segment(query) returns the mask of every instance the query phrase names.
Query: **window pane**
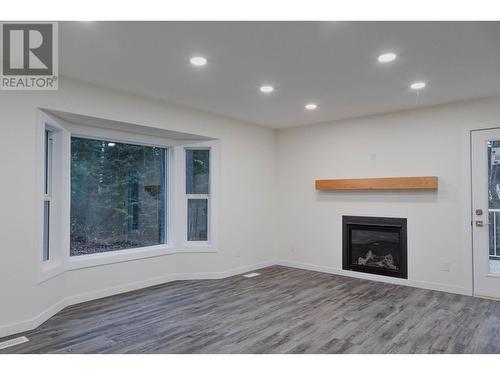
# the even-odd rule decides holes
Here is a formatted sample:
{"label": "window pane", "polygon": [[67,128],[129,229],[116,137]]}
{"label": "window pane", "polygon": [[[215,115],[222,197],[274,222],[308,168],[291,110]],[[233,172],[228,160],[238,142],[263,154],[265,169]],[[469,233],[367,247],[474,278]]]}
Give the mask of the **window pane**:
{"label": "window pane", "polygon": [[44,201],[44,205],[43,238],[43,261],[45,261],[49,260],[49,235],[50,229],[49,231],[50,225],[50,202],[48,201]]}
{"label": "window pane", "polygon": [[188,199],[188,233],[187,237],[188,241],[208,241],[208,199]]}
{"label": "window pane", "polygon": [[186,194],[209,194],[209,160],[210,150],[186,150]]}
{"label": "window pane", "polygon": [[78,138],[72,138],[71,145],[71,256],[155,245],[165,243],[165,210],[166,150],[161,148]]}
{"label": "window pane", "polygon": [[50,148],[50,132],[47,130],[45,130],[44,147],[44,193],[47,194],[49,193],[49,171],[50,153],[51,155]]}

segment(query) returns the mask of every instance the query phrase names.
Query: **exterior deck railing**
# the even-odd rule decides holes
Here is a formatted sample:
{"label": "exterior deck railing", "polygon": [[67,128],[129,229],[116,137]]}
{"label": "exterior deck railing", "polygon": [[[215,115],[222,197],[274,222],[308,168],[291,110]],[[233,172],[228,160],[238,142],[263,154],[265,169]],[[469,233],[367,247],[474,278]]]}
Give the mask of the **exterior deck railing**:
{"label": "exterior deck railing", "polygon": [[498,233],[498,229],[497,225],[500,224],[500,218],[496,218],[500,213],[500,209],[488,209],[489,217],[488,216],[489,221],[490,241],[490,257],[500,259],[500,250],[498,247],[498,239],[497,241]]}

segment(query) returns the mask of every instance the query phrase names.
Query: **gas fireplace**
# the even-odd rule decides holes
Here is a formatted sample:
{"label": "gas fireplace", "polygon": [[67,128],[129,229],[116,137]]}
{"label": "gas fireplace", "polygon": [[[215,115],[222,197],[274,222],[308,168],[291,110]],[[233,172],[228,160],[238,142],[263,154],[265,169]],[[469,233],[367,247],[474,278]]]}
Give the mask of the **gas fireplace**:
{"label": "gas fireplace", "polygon": [[369,217],[347,216],[343,216],[343,269],[360,272],[376,274],[401,278],[407,278],[407,218],[401,218]]}

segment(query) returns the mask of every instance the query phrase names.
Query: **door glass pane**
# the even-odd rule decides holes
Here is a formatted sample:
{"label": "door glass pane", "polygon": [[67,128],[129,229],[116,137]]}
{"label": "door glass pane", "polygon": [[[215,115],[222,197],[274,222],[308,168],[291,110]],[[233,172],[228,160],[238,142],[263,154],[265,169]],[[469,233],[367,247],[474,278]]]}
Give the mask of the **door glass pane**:
{"label": "door glass pane", "polygon": [[71,144],[71,256],[149,246],[165,243],[165,228],[166,150],[162,148],[72,137]]}
{"label": "door glass pane", "polygon": [[500,141],[489,141],[488,146],[488,215],[487,219],[489,224],[489,272],[493,274],[500,274]]}
{"label": "door glass pane", "polygon": [[186,194],[209,194],[209,150],[186,150]]}
{"label": "door glass pane", "polygon": [[188,241],[208,241],[208,199],[188,199],[188,233],[187,237]]}

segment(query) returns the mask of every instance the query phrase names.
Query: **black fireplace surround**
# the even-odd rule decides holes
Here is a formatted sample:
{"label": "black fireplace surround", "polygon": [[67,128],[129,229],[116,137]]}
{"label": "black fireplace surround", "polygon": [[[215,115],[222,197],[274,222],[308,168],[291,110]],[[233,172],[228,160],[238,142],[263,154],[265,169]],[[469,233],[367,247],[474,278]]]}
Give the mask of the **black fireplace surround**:
{"label": "black fireplace surround", "polygon": [[343,216],[343,269],[361,272],[388,276],[407,279],[407,218],[370,217],[348,216]]}

